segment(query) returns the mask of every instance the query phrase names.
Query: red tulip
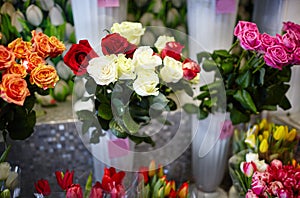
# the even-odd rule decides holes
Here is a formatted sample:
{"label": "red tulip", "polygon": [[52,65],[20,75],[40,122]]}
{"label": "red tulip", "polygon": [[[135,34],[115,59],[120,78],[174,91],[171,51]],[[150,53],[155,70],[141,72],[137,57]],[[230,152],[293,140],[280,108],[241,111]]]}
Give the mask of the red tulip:
{"label": "red tulip", "polygon": [[67,189],[66,194],[66,198],[83,198],[83,193],[80,185],[78,184],[73,184]]}
{"label": "red tulip", "polygon": [[177,193],[178,197],[181,198],[187,198],[188,194],[188,183],[186,182],[182,184]]}
{"label": "red tulip", "polygon": [[70,172],[67,170],[65,174],[63,172],[57,171],[55,172],[58,185],[64,190],[67,190],[69,186],[70,187],[73,183],[73,181],[74,171]]}
{"label": "red tulip", "polygon": [[41,179],[37,181],[34,185],[37,192],[38,193],[43,195],[44,196],[49,196],[51,193],[50,184],[49,186],[48,180],[42,179]]}
{"label": "red tulip", "polygon": [[149,180],[148,173],[148,167],[141,167],[139,170],[139,178],[144,180],[144,184],[147,184]]}
{"label": "red tulip", "polygon": [[100,183],[101,182],[96,182],[92,188],[91,190],[91,194],[90,194],[89,198],[102,198],[103,196],[103,192],[102,187]]}

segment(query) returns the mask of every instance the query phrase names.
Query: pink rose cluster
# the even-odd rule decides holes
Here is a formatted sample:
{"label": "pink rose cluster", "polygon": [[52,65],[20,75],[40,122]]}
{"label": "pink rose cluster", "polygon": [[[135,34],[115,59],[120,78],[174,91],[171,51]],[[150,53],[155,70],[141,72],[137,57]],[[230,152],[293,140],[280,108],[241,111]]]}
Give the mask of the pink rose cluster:
{"label": "pink rose cluster", "polygon": [[249,189],[246,195],[246,198],[262,198],[260,197],[266,198],[270,197],[289,198],[300,198],[300,166],[295,164],[296,165],[283,165],[280,160],[275,159],[271,163],[264,172],[255,171],[252,177],[251,189]]}
{"label": "pink rose cluster", "polygon": [[253,50],[264,56],[264,60],[267,65],[280,70],[285,66],[290,65],[295,65],[300,64],[300,25],[296,24],[292,22],[284,22],[282,29],[284,33],[284,35],[276,34],[276,36],[272,36],[266,33],[260,33],[256,24],[251,22],[243,21],[239,21],[237,25],[234,30],[234,34],[238,39],[242,48],[246,50]]}

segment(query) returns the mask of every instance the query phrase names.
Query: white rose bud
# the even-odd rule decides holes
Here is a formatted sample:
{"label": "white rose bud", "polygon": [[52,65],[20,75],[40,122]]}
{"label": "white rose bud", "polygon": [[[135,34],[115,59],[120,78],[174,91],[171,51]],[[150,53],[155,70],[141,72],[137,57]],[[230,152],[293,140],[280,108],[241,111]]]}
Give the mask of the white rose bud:
{"label": "white rose bud", "polygon": [[119,33],[120,35],[124,37],[131,43],[137,45],[140,43],[140,39],[143,34],[144,34],[145,28],[143,28],[141,23],[133,22],[129,22],[125,21],[120,24],[115,22],[111,28],[111,32],[115,33]]}
{"label": "white rose bud", "polygon": [[133,65],[132,59],[127,59],[124,54],[119,54],[117,58],[116,60],[115,58],[115,62],[118,72],[118,79],[134,79],[136,77],[134,63]]}
{"label": "white rose bud", "polygon": [[141,96],[147,96],[152,95],[157,96],[159,93],[157,86],[159,82],[159,78],[157,74],[153,71],[149,70],[143,70],[138,73],[138,77],[137,78],[134,82],[133,84],[133,88],[136,93]]}
{"label": "white rose bud", "polygon": [[61,9],[57,6],[53,7],[52,7],[49,12],[49,15],[51,23],[55,26],[62,25],[64,22],[64,18],[63,18]]}
{"label": "white rose bud", "polygon": [[154,70],[156,66],[158,66],[162,64],[162,61],[160,57],[156,55],[153,55],[153,50],[148,46],[144,46],[137,48],[133,55],[133,62],[136,68],[140,67],[144,69],[149,69]]}
{"label": "white rose bud", "polygon": [[14,6],[10,3],[9,2],[5,2],[1,7],[0,12],[2,14],[8,14],[11,18],[12,16],[12,15],[15,11],[15,10]]}
{"label": "white rose bud", "polygon": [[43,19],[43,15],[41,9],[35,5],[34,6],[33,4],[29,6],[26,10],[26,17],[30,24],[34,25],[35,26],[39,26],[41,23]]}
{"label": "white rose bud", "polygon": [[106,56],[102,56],[94,58],[93,59],[89,61],[89,64],[87,68],[87,71],[94,80],[95,80],[96,84],[101,85],[108,85],[111,83],[115,82],[117,79],[117,68],[115,63],[114,62],[115,58],[116,60],[116,55],[112,54],[113,55]]}
{"label": "white rose bud", "polygon": [[11,167],[9,163],[7,162],[3,162],[1,163],[0,164],[0,180],[5,180],[7,179],[10,172]]}
{"label": "white rose bud", "polygon": [[154,44],[154,45],[157,49],[159,53],[165,48],[167,42],[172,42],[172,41],[174,42],[175,41],[174,37],[169,37],[171,36],[162,35],[164,36],[159,36],[157,40]]}
{"label": "white rose bud", "polygon": [[183,76],[182,64],[181,62],[174,59],[168,56],[166,56],[163,61],[164,65],[162,69],[161,68],[160,73],[162,80],[163,80],[168,83],[175,83],[179,81]]}
{"label": "white rose bud", "polygon": [[22,32],[23,28],[23,27],[19,20],[21,19],[25,19],[23,13],[18,10],[19,11],[14,12],[12,16],[11,22],[14,27],[16,27],[16,28],[18,32]]}
{"label": "white rose bud", "polygon": [[40,4],[41,8],[45,11],[49,11],[54,5],[54,1],[52,0],[38,0],[38,1]]}
{"label": "white rose bud", "polygon": [[11,189],[11,190],[16,188],[18,184],[18,173],[13,171],[10,171],[5,183],[6,187],[10,189]]}

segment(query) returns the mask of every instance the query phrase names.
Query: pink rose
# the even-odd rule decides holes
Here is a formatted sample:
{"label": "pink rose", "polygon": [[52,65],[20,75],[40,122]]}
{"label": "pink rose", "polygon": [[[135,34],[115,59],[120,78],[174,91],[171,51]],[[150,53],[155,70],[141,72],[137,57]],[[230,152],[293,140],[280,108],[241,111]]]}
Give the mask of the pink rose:
{"label": "pink rose", "polygon": [[255,50],[259,49],[259,48],[261,44],[260,38],[259,34],[260,35],[258,31],[254,30],[252,30],[248,29],[244,31],[243,34],[238,37],[239,38],[241,47],[246,50]]}
{"label": "pink rose", "polygon": [[245,21],[239,21],[234,30],[234,35],[238,37],[243,34],[245,30],[253,30],[259,32],[256,24],[251,22]]}
{"label": "pink rose", "polygon": [[83,194],[81,186],[78,184],[73,184],[67,189],[66,194],[66,198],[83,198]]}
{"label": "pink rose", "polygon": [[102,197],[103,195],[103,190],[102,190],[100,182],[96,182],[92,188],[91,190],[91,194],[90,194],[89,198],[95,198]]}
{"label": "pink rose", "polygon": [[185,59],[182,65],[183,73],[184,78],[187,80],[191,80],[195,78],[200,71],[200,67],[199,64],[192,60],[188,58],[186,59]]}
{"label": "pink rose", "polygon": [[168,56],[174,58],[174,59],[179,61],[181,59],[181,55],[182,49],[185,47],[183,46],[178,42],[170,41],[172,42],[167,42],[165,47],[162,51],[161,53],[161,57],[163,60],[165,56]]}
{"label": "pink rose", "polygon": [[300,65],[300,47],[297,47],[294,51],[292,55],[292,64],[298,65],[299,63]]}
{"label": "pink rose", "polygon": [[262,34],[260,34],[260,38],[261,44],[258,50],[259,52],[264,53],[266,52],[268,47],[270,47],[276,44],[277,44],[277,39],[274,37],[268,34],[264,33]]}
{"label": "pink rose", "polygon": [[292,22],[288,21],[289,22],[283,22],[282,32],[283,31],[288,32],[286,31],[291,30],[299,33],[300,31],[300,25],[296,24]]}
{"label": "pink rose", "polygon": [[265,54],[264,59],[267,65],[272,66],[270,67],[276,68],[280,70],[285,66],[289,64],[289,57],[283,46],[279,45],[275,45],[273,46],[268,48],[266,53]]}
{"label": "pink rose", "polygon": [[282,36],[277,34],[276,37],[278,41],[279,44],[284,46],[287,52],[292,53],[295,49],[297,46],[296,41],[297,43],[296,38],[295,34],[291,31],[289,31],[283,35]]}

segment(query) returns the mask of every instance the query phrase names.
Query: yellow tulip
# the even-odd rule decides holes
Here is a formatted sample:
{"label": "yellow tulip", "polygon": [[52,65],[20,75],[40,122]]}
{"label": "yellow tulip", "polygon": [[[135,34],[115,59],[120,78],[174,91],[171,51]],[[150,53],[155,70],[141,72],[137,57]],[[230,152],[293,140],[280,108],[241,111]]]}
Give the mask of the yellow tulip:
{"label": "yellow tulip", "polygon": [[163,167],[164,166],[160,165],[158,167],[158,176],[159,178],[163,177],[164,173],[163,172]]}
{"label": "yellow tulip", "polygon": [[247,144],[252,148],[254,148],[256,144],[256,139],[255,134],[252,134],[248,136],[247,137],[245,140],[246,145]]}
{"label": "yellow tulip", "polygon": [[153,177],[156,173],[156,165],[154,160],[152,160],[149,165],[149,169],[148,173],[149,177]]}
{"label": "yellow tulip", "polygon": [[263,139],[259,146],[259,151],[262,153],[264,153],[268,151],[268,147],[269,147],[267,140],[268,139]]}
{"label": "yellow tulip", "polygon": [[273,135],[274,139],[277,140],[277,141],[282,139],[285,138],[285,127],[284,126],[281,126],[277,127]]}
{"label": "yellow tulip", "polygon": [[262,141],[264,139],[263,135],[260,134],[258,137],[259,141]]}
{"label": "yellow tulip", "polygon": [[293,141],[295,138],[297,134],[297,133],[296,129],[292,129],[289,133],[288,132],[285,138],[287,141]]}
{"label": "yellow tulip", "polygon": [[262,129],[266,129],[268,125],[267,121],[264,117],[264,119],[262,119],[259,125],[259,129],[262,130]]}
{"label": "yellow tulip", "polygon": [[263,133],[263,137],[264,139],[268,139],[270,134],[269,131],[265,130]]}

